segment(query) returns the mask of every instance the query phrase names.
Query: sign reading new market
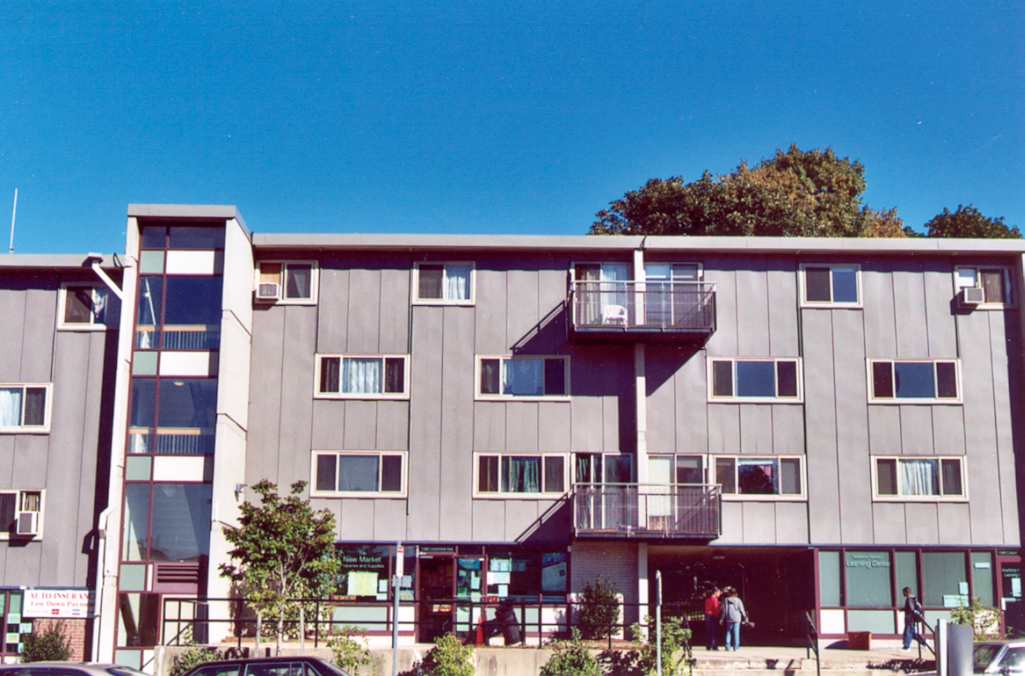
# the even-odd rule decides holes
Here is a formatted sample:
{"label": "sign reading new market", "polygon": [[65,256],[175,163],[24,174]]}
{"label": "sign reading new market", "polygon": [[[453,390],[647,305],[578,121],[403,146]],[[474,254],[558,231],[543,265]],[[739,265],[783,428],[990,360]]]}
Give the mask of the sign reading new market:
{"label": "sign reading new market", "polygon": [[83,618],[90,616],[93,606],[94,596],[91,591],[84,589],[25,589],[24,596],[22,615],[26,617]]}

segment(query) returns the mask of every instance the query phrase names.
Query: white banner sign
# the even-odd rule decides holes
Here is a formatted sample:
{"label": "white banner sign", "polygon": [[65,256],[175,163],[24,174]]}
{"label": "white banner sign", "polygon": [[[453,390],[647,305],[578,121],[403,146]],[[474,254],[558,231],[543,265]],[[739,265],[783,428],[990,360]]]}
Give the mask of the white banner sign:
{"label": "white banner sign", "polygon": [[90,590],[78,589],[26,589],[24,593],[22,615],[26,617],[85,618],[91,614],[93,603],[93,594]]}

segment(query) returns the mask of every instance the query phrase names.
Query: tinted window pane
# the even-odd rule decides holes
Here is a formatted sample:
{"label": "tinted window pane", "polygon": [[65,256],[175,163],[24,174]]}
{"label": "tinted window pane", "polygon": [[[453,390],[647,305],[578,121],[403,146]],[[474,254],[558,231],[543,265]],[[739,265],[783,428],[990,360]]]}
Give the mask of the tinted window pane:
{"label": "tinted window pane", "polygon": [[797,378],[797,364],[793,361],[780,361],[776,363],[777,375],[778,396],[783,397],[796,397],[798,393]]}
{"label": "tinted window pane", "polygon": [[336,393],[340,391],[340,358],[334,357],[322,358],[320,362],[320,391],[326,393]]}
{"label": "tinted window pane", "polygon": [[738,361],[736,365],[737,377],[737,396],[744,397],[770,397],[775,396],[774,374],[774,362],[744,362]]}
{"label": "tinted window pane", "polygon": [[1003,285],[1004,277],[1002,270],[981,270],[980,274],[986,302],[991,303],[998,303],[1005,302]]}
{"label": "tinted window pane", "polygon": [[422,299],[442,299],[443,275],[443,266],[439,265],[420,265],[418,275],[418,297]]}
{"label": "tinted window pane", "polygon": [[395,455],[386,455],[381,457],[382,467],[382,482],[381,491],[397,492],[401,492],[402,470],[402,457]]}
{"label": "tinted window pane", "polygon": [[[604,456],[604,480],[610,483],[624,483],[634,481],[633,460],[632,455],[608,455]],[[596,480],[601,482],[602,478],[599,476]]]}
{"label": "tinted window pane", "polygon": [[312,297],[311,289],[312,271],[312,265],[288,264],[286,271],[285,297],[291,299],[307,299]]}
{"label": "tinted window pane", "polygon": [[159,277],[145,276],[140,278],[139,289],[139,297],[137,305],[137,330],[136,347],[143,349],[155,349],[159,347],[159,335],[157,328],[162,318],[163,290],[163,279]]}
{"label": "tinted window pane", "polygon": [[159,388],[159,414],[158,425],[162,428],[169,427],[184,428],[213,433],[216,414],[217,380],[213,379],[182,379],[180,380],[161,380]]}
{"label": "tinted window pane", "polygon": [[919,590],[917,580],[916,552],[895,552],[894,556],[896,567],[896,583],[895,588],[898,595],[898,599],[902,598],[902,591],[904,587],[910,587],[917,597],[919,594]]}
{"label": "tinted window pane", "polygon": [[952,459],[941,461],[942,473],[942,484],[943,494],[955,496],[963,495],[963,491],[961,473],[961,464],[960,460]]}
{"label": "tinted window pane", "polygon": [[892,362],[874,362],[872,366],[873,380],[873,393],[875,398],[893,398],[893,385]]}
{"label": "tinted window pane", "polygon": [[935,365],[936,369],[938,394],[939,398],[957,398],[958,394],[957,390],[956,363],[944,362],[940,362]]}
{"label": "tinted window pane", "polygon": [[25,397],[24,425],[40,426],[45,424],[45,412],[46,392],[46,388],[39,388],[32,387],[26,388]]}
{"label": "tinted window pane", "polygon": [[508,395],[521,396],[539,396],[543,394],[544,380],[544,359],[509,359],[504,362],[504,375],[503,392]]}
{"label": "tinted window pane", "polygon": [[146,226],[141,229],[141,248],[156,248],[161,249],[165,247],[166,239],[166,232],[167,228],[164,226]]}
{"label": "tinted window pane", "polygon": [[125,512],[123,531],[123,552],[122,556],[124,560],[141,560],[147,557],[146,547],[149,529],[149,508],[150,486],[145,484],[128,484],[125,489]]}
{"label": "tinted window pane", "polygon": [[936,397],[934,374],[934,365],[930,362],[910,362],[906,363],[894,363],[896,397],[901,398],[932,398]]}
{"label": "tinted window pane", "polygon": [[168,249],[219,249],[224,247],[224,228],[222,224],[207,226],[173,226],[169,228],[169,240]]}
{"label": "tinted window pane", "polygon": [[740,494],[778,494],[779,479],[777,475],[777,469],[776,462],[771,460],[737,460],[738,485]]}
{"label": "tinted window pane", "polygon": [[404,370],[405,360],[401,358],[385,358],[385,393],[404,393]]}
{"label": "tinted window pane", "polygon": [[716,482],[722,486],[723,493],[731,494],[736,492],[735,477],[735,465],[733,459],[728,459],[722,458],[715,461]]}
{"label": "tinted window pane", "polygon": [[15,526],[16,498],[18,497],[13,493],[0,493],[0,531],[5,532],[9,532],[13,530]]}
{"label": "tinted window pane", "polygon": [[799,495],[802,491],[801,482],[800,461],[797,459],[782,459],[780,462],[781,486],[781,493],[787,495]]}
{"label": "tinted window pane", "polygon": [[924,606],[945,607],[944,596],[961,596],[960,583],[967,583],[965,567],[965,555],[960,552],[924,552],[922,556],[923,582],[926,596],[922,602]]}
{"label": "tinted window pane", "polygon": [[153,486],[152,528],[151,541],[151,558],[156,560],[181,562],[194,561],[208,554],[211,522],[211,485],[177,484],[158,483]]}
{"label": "tinted window pane", "polygon": [[118,602],[119,624],[124,630],[119,637],[119,645],[132,647],[137,646],[151,646],[157,644],[158,629],[160,614],[160,595],[152,593],[120,593]]}
{"label": "tinted window pane", "polygon": [[981,600],[984,607],[994,607],[994,583],[992,555],[988,552],[973,552],[971,556],[972,564],[971,569],[973,580],[973,595]]}
{"label": "tinted window pane", "polygon": [[338,490],[343,491],[361,491],[374,492],[378,490],[378,469],[379,458],[375,456],[340,455],[339,463]]}
{"label": "tinted window pane", "polygon": [[561,492],[565,489],[564,482],[564,458],[560,457],[553,456],[544,458],[545,484],[545,492]]}
{"label": "tinted window pane", "polygon": [[498,484],[498,457],[492,456],[480,456],[478,462],[478,490],[481,492],[497,492],[499,487]]}
{"label": "tinted window pane", "polygon": [[687,483],[696,484],[703,483],[704,479],[702,469],[702,459],[697,456],[678,456],[676,463],[676,479],[677,483]]}
{"label": "tinted window pane", "polygon": [[500,360],[496,359],[483,359],[481,362],[481,381],[480,386],[482,394],[500,394]]}
{"label": "tinted window pane", "polygon": [[156,381],[152,379],[142,379],[136,378],[132,380],[130,425],[135,426],[152,427],[155,423],[156,402],[155,398],[156,390]]}
{"label": "tinted window pane", "polygon": [[221,300],[222,278],[218,276],[192,278],[186,277],[167,277],[166,282],[167,288],[166,301],[165,325],[190,324],[220,324],[221,314]]}
{"label": "tinted window pane", "polygon": [[828,302],[831,300],[830,293],[830,271],[828,267],[809,267],[805,269],[805,284],[806,300],[812,302]]}
{"label": "tinted window pane", "polygon": [[841,605],[840,590],[840,579],[839,552],[833,551],[820,551],[818,555],[819,563],[819,586],[822,607],[836,607]]}
{"label": "tinted window pane", "polygon": [[892,459],[877,460],[877,493],[880,495],[897,495],[898,491],[897,470],[897,461]]}
{"label": "tinted window pane", "polygon": [[77,323],[88,324],[92,323],[93,310],[92,287],[67,287],[65,294],[65,309],[63,321],[66,323]]}
{"label": "tinted window pane", "polygon": [[712,365],[713,367],[713,396],[733,396],[733,387],[732,362],[728,361],[713,361]]}
{"label": "tinted window pane", "polygon": [[318,455],[316,462],[316,489],[319,491],[335,491],[336,482],[336,467],[337,457],[334,455]]}
{"label": "tinted window pane", "polygon": [[544,387],[546,395],[563,395],[566,393],[565,380],[565,361],[560,358],[555,359],[546,359],[544,363]]}
{"label": "tinted window pane", "polygon": [[846,551],[844,558],[846,581],[846,595],[847,605],[851,607],[886,607],[892,605],[890,556],[888,552],[868,551]]}
{"label": "tinted window pane", "polygon": [[853,268],[832,268],[833,295],[833,302],[840,303],[854,303],[858,302],[857,271]]}

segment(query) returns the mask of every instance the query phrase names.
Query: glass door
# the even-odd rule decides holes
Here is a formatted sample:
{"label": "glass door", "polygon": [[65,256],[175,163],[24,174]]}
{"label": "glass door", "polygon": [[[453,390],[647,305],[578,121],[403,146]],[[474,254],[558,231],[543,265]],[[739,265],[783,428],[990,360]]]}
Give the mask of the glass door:
{"label": "glass door", "polygon": [[460,557],[456,559],[456,632],[459,636],[464,638],[468,635],[473,638],[482,617],[480,604],[482,600],[484,559],[482,555],[471,557]]}
{"label": "glass door", "polygon": [[1025,605],[1023,605],[1022,574],[1021,557],[997,556],[997,568],[999,597],[999,607],[1003,611],[1004,631],[1006,637],[1012,638],[1025,636]]}
{"label": "glass door", "polygon": [[648,460],[648,481],[649,485],[644,487],[642,491],[648,495],[644,500],[647,511],[647,525],[649,530],[667,530],[671,516],[671,499],[670,494],[673,481],[674,456],[651,456]]}
{"label": "glass door", "polygon": [[455,558],[449,555],[434,555],[420,558],[418,580],[419,584],[418,641],[425,643],[431,643],[438,637],[452,630],[453,618],[453,608],[452,599],[455,583]]}

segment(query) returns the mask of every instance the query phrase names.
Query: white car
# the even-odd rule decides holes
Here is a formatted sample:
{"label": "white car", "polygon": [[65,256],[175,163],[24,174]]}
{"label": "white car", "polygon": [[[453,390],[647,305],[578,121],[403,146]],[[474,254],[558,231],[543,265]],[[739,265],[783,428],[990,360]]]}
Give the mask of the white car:
{"label": "white car", "polygon": [[973,650],[973,673],[978,674],[1011,673],[1025,673],[1025,640],[1012,640],[975,643]]}

